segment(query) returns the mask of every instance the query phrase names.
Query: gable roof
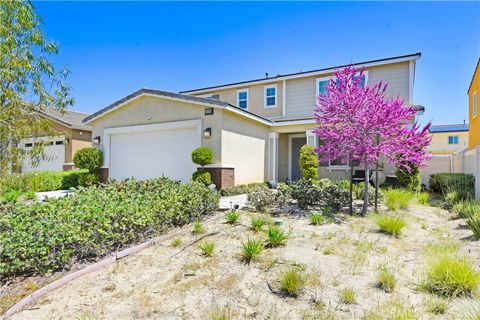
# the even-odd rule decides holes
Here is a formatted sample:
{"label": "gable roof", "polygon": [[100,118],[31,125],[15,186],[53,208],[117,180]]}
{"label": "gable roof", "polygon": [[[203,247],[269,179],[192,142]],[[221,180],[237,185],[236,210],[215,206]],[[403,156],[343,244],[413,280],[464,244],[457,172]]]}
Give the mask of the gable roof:
{"label": "gable roof", "polygon": [[87,124],[100,117],[112,111],[141,96],[155,96],[171,100],[188,102],[199,105],[225,109],[245,116],[269,125],[273,122],[268,119],[228,103],[220,100],[206,98],[202,98],[193,96],[152,89],[143,88],[117,101],[83,119],[83,123]]}
{"label": "gable roof", "polygon": [[346,67],[351,65],[354,66],[364,66],[368,67],[385,64],[407,61],[420,59],[422,53],[418,52],[418,53],[411,54],[387,58],[367,61],[334,66],[325,68],[307,71],[274,76],[245,81],[231,83],[220,85],[201,88],[183,91],[179,92],[183,94],[196,94],[211,91],[215,89],[222,89],[230,87],[236,87],[249,84],[249,85],[257,83],[265,83],[293,78],[297,78],[334,72],[337,69]]}
{"label": "gable roof", "polygon": [[456,132],[464,132],[469,130],[469,125],[467,124],[448,124],[446,125],[434,125],[430,126],[429,131],[431,133],[437,133]]}
{"label": "gable roof", "polygon": [[55,109],[51,108],[47,108],[42,112],[38,113],[48,118],[69,128],[90,131],[92,130],[91,125],[87,125],[82,121],[89,116],[89,114],[75,111],[67,110],[63,113],[62,113]]}
{"label": "gable roof", "polygon": [[469,87],[467,91],[467,95],[469,93],[474,79],[478,69],[479,69],[480,63],[480,57],[477,62],[475,70],[472,76],[472,79],[471,79]]}

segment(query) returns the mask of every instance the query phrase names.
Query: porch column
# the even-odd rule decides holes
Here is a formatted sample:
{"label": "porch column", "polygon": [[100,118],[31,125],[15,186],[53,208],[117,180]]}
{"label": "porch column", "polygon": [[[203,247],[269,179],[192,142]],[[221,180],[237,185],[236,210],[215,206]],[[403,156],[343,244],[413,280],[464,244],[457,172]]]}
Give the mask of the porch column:
{"label": "porch column", "polygon": [[310,145],[314,147],[315,149],[318,145],[317,144],[317,140],[318,140],[315,135],[313,130],[306,130],[306,141],[307,145]]}
{"label": "porch column", "polygon": [[279,134],[276,132],[270,132],[269,134],[268,145],[268,181],[273,184],[275,184],[278,180],[278,142]]}

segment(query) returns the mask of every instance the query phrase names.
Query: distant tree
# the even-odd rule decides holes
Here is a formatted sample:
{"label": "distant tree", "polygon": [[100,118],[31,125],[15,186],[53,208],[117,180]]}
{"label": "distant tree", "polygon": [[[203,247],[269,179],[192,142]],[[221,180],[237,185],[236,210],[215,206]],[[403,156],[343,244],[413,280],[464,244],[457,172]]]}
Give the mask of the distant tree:
{"label": "distant tree", "polygon": [[59,111],[63,112],[67,106],[72,104],[73,100],[70,96],[70,86],[64,82],[68,74],[67,69],[57,70],[47,58],[52,55],[58,54],[58,48],[56,44],[45,39],[40,18],[36,13],[31,2],[5,0],[0,2],[0,177],[8,173],[22,162],[24,158],[30,158],[34,165],[44,158],[43,151],[44,145],[39,139],[32,148],[24,149],[18,144],[22,139],[34,136],[52,136],[56,134],[51,128],[51,121],[38,114],[48,108],[54,108]]}
{"label": "distant tree", "polygon": [[346,158],[360,161],[365,167],[365,180],[364,201],[362,213],[366,213],[368,204],[369,166],[375,165],[381,156],[391,164],[402,170],[409,171],[424,167],[424,162],[430,158],[425,149],[431,139],[428,135],[429,122],[422,130],[417,123],[412,123],[417,110],[412,106],[405,106],[400,98],[390,99],[386,97],[387,84],[381,82],[371,86],[364,84],[362,80],[363,70],[359,72],[353,67],[347,67],[341,70],[335,71],[336,79],[332,79],[326,87],[326,93],[318,96],[315,111],[315,116],[318,126],[315,130],[315,134],[320,138],[321,144],[316,150],[324,161]]}

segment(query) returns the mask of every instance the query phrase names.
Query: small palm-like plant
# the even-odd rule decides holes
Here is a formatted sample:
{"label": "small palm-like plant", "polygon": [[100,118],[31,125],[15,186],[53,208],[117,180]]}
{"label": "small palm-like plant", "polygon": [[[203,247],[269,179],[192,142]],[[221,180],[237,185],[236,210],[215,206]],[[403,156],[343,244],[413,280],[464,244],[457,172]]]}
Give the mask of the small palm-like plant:
{"label": "small palm-like plant", "polygon": [[193,231],[194,234],[199,235],[205,233],[205,229],[200,221],[198,221],[198,220],[194,222]]}
{"label": "small palm-like plant", "polygon": [[199,245],[199,249],[201,250],[203,255],[206,257],[211,257],[213,253],[215,247],[215,243],[206,241],[205,241]]}
{"label": "small palm-like plant", "polygon": [[373,220],[375,221],[382,231],[397,237],[401,234],[401,230],[407,225],[405,219],[398,215],[386,214],[377,214],[373,216]]}
{"label": "small palm-like plant", "polygon": [[251,223],[251,229],[255,232],[259,232],[267,223],[268,222],[264,219],[260,217],[258,218],[252,218]]}
{"label": "small palm-like plant", "polygon": [[242,249],[241,254],[243,259],[247,264],[258,257],[263,250],[264,248],[262,241],[253,239],[248,239],[247,241],[242,243]]}
{"label": "small palm-like plant", "polygon": [[322,214],[316,213],[312,213],[310,216],[310,221],[312,225],[318,225],[322,224],[325,220],[325,218]]}
{"label": "small palm-like plant", "polygon": [[279,227],[277,226],[270,226],[267,232],[267,246],[272,247],[276,247],[284,244],[284,243],[288,238],[289,237],[287,233]]}
{"label": "small palm-like plant", "polygon": [[230,211],[225,215],[226,222],[230,224],[234,224],[238,222],[240,215],[240,213],[236,210],[235,209]]}

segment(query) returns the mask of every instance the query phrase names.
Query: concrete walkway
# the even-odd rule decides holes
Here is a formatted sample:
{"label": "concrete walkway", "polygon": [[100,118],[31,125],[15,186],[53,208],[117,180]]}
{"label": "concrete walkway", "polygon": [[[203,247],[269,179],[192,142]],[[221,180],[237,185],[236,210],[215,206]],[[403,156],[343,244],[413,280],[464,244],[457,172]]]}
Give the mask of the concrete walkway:
{"label": "concrete walkway", "polygon": [[229,196],[221,197],[219,207],[219,209],[231,209],[234,205],[238,205],[240,209],[246,207],[247,205],[247,195],[245,194],[240,194],[242,195]]}
{"label": "concrete walkway", "polygon": [[68,190],[55,190],[57,191],[38,192],[37,191],[36,196],[38,201],[42,201],[46,199],[47,198],[53,198],[55,199],[60,198],[72,193],[72,191]]}

